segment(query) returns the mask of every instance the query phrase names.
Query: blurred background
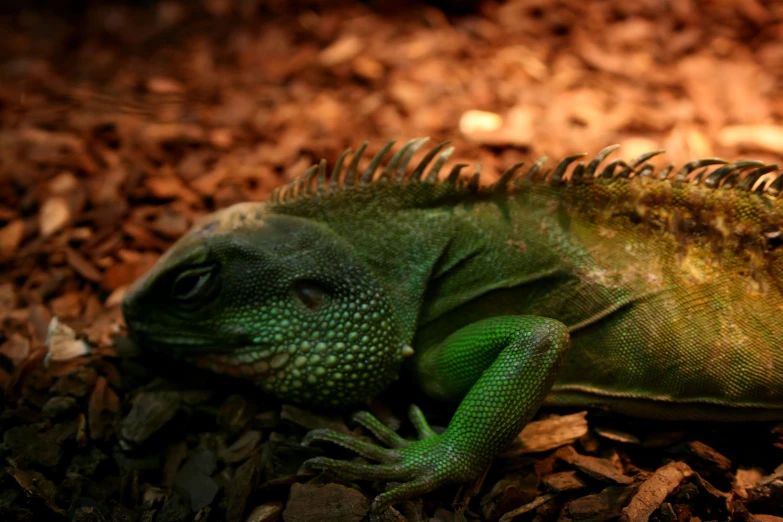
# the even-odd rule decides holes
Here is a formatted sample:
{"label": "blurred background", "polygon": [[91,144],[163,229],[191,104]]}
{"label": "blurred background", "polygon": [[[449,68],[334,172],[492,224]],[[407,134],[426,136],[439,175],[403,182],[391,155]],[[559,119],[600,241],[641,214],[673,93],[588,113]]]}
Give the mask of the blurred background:
{"label": "blurred background", "polygon": [[[261,199],[323,156],[332,162],[344,148],[369,140],[372,153],[390,139],[401,141],[420,136],[455,142],[455,161],[481,162],[488,179],[513,162],[545,155],[556,158],[576,152],[594,153],[609,144],[620,143],[623,158],[661,147],[668,151],[662,160],[680,163],[706,156],[750,157],[777,162],[783,151],[783,2],[752,0],[640,0],[527,0],[424,3],[387,1],[148,0],[141,2],[60,1],[4,2],[0,26],[0,256],[7,265],[1,280],[22,285],[23,300],[40,300],[33,290],[45,286],[45,298],[77,289],[85,294],[68,300],[77,316],[95,289],[101,302],[133,280],[200,213],[239,201]],[[59,286],[43,268],[62,269]]]}
{"label": "blurred background", "polygon": [[[61,465],[61,434],[26,427],[40,419],[53,391],[89,409],[84,437],[109,443],[129,400],[119,398],[133,387],[132,371],[118,372],[109,358],[116,353],[112,335],[122,330],[118,304],[125,290],[200,214],[241,201],[261,200],[323,157],[332,163],[344,149],[369,140],[372,154],[392,138],[400,143],[419,136],[455,142],[454,162],[481,163],[489,182],[507,165],[545,155],[554,159],[578,152],[594,153],[616,142],[624,159],[661,147],[668,152],[656,161],[682,164],[698,157],[753,158],[778,163],[783,156],[783,2],[768,0],[508,0],[419,2],[383,0],[327,1],[244,0],[46,1],[7,0],[0,4],[0,384],[2,405],[10,405],[0,419],[0,431],[25,428],[4,441],[14,459],[33,459],[46,469]],[[77,358],[53,372],[41,370],[52,317],[70,326],[56,340],[66,360],[86,352],[82,337],[93,347],[93,358]],[[13,479],[0,477],[2,484],[27,484],[26,494],[57,504],[18,469]]]}

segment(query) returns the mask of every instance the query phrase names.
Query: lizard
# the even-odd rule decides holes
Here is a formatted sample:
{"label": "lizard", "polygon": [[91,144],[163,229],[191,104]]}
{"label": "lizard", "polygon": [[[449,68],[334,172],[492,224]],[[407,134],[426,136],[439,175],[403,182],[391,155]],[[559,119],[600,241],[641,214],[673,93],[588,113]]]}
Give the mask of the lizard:
{"label": "lizard", "polygon": [[446,142],[434,146],[413,166],[410,160],[427,139],[414,139],[392,154],[390,141],[360,170],[367,144],[340,156],[329,176],[324,159],[264,201],[239,203],[200,218],[123,297],[122,309],[130,338],[143,348],[185,360],[209,370],[254,381],[261,389],[283,400],[313,407],[357,407],[386,388],[406,367],[423,394],[459,404],[445,430],[436,434],[415,404],[408,411],[419,438],[407,441],[364,410],[353,417],[386,446],[325,429],[309,431],[303,442],[325,441],[343,446],[377,463],[371,465],[315,456],[304,464],[314,470],[330,470],[343,478],[394,481],[400,484],[374,498],[372,512],[452,483],[462,483],[479,475],[498,453],[505,449],[543,404],[606,408],[625,414],[651,418],[734,421],[783,419],[783,323],[778,316],[783,308],[782,174],[777,166],[751,160],[698,159],[680,167],[655,168],[649,160],[663,151],[653,151],[630,161],[606,159],[618,146],[607,147],[589,161],[577,153],[546,169],[546,159],[511,166],[492,184],[481,183],[479,165],[471,178],[462,175],[465,163],[443,170],[454,149]]}

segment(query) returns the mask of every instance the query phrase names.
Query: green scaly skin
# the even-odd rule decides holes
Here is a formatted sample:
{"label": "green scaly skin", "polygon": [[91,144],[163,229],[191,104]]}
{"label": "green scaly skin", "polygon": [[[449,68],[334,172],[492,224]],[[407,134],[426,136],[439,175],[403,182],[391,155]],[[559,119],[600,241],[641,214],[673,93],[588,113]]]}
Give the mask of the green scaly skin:
{"label": "green scaly skin", "polygon": [[672,419],[758,420],[783,418],[783,321],[781,232],[783,205],[777,198],[783,179],[776,167],[753,162],[694,161],[676,172],[654,173],[647,154],[629,163],[615,161],[597,168],[613,148],[605,149],[593,161],[574,164],[582,155],[567,157],[552,170],[543,171],[539,161],[524,173],[515,165],[492,186],[481,186],[477,175],[467,182],[459,178],[459,165],[442,181],[438,173],[452,151],[439,144],[407,174],[410,158],[424,140],[412,140],[387,161],[388,144],[361,173],[358,168],[365,144],[344,168],[345,153],[327,180],[324,161],[264,203],[242,203],[203,218],[125,295],[123,309],[130,334],[140,346],[236,377],[248,378],[284,400],[316,407],[361,404],[394,381],[406,356],[425,394],[460,404],[445,433],[434,434],[416,407],[410,411],[420,439],[406,442],[366,412],[354,417],[392,449],[370,444],[336,432],[316,430],[305,439],[335,442],[379,463],[371,466],[319,458],[308,461],[312,468],[332,470],[347,478],[401,481],[401,485],[375,498],[374,511],[448,484],[475,478],[514,438],[542,403],[604,407],[634,415]]}

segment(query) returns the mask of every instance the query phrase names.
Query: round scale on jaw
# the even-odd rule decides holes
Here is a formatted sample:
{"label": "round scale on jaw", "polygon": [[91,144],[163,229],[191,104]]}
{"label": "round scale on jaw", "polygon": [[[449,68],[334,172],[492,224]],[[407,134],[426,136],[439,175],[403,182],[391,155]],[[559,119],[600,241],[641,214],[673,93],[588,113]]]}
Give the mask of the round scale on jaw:
{"label": "round scale on jaw", "polygon": [[[241,373],[259,383],[268,392],[290,401],[338,405],[365,400],[394,378],[403,354],[411,350],[398,342],[392,321],[387,320],[391,313],[389,305],[376,293],[359,291],[355,296],[315,315],[296,315],[296,309],[284,302],[270,304],[266,317],[252,319],[250,327],[266,331],[252,338],[259,345],[256,351],[250,346],[242,349],[251,362],[249,374]],[[224,359],[216,370],[228,374],[230,362]],[[231,361],[241,364],[242,356],[234,354]]]}
{"label": "round scale on jaw", "polygon": [[273,369],[277,369],[282,368],[289,360],[290,356],[287,352],[282,352],[274,355],[270,361],[270,365]]}
{"label": "round scale on jaw", "polygon": [[231,325],[252,333],[250,344],[235,348],[230,352],[207,354],[191,358],[198,365],[219,373],[251,380],[261,385],[264,390],[287,401],[329,405],[343,405],[362,401],[378,392],[395,378],[403,356],[411,349],[400,342],[394,321],[387,320],[392,315],[390,306],[378,291],[355,290],[351,286],[344,301],[333,301],[328,308],[313,314],[302,314],[297,303],[283,300],[272,302],[262,313],[233,315]]}
{"label": "round scale on jaw", "polygon": [[269,372],[270,366],[268,362],[261,360],[263,361],[256,362],[252,367],[254,371],[256,376],[261,377],[265,376]]}

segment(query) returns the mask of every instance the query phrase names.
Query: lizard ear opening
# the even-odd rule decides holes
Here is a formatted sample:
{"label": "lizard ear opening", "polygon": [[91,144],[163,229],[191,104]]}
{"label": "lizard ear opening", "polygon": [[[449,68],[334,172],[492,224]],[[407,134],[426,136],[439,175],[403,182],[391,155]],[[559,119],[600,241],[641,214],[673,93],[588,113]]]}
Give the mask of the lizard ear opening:
{"label": "lizard ear opening", "polygon": [[325,305],[329,296],[327,289],[321,284],[315,281],[309,280],[300,280],[295,282],[292,289],[294,297],[303,307],[309,311],[317,311]]}

